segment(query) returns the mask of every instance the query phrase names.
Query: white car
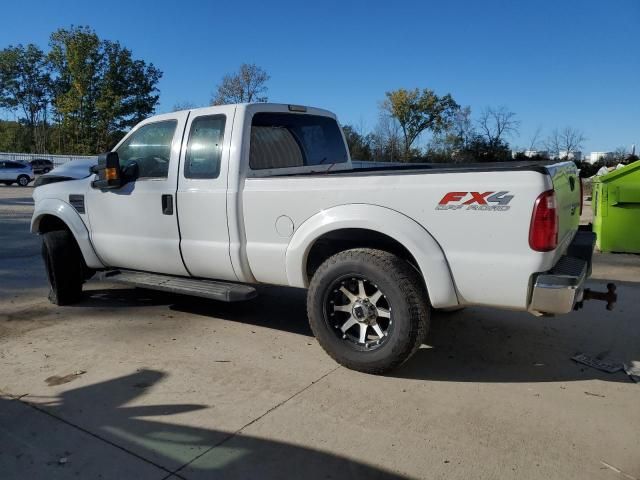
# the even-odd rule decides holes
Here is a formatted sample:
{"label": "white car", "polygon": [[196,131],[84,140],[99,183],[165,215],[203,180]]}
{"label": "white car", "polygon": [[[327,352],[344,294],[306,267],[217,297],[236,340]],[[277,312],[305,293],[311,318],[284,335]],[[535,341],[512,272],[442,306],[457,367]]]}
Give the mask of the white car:
{"label": "white car", "polygon": [[431,309],[453,309],[475,304],[529,312],[536,315],[568,313],[582,298],[585,280],[590,274],[594,235],[578,230],[582,195],[577,169],[571,161],[547,166],[525,164],[405,165],[389,168],[353,169],[341,129],[332,113],[317,108],[263,103],[218,106],[158,115],[140,123],[90,170],[84,163],[79,176],[73,161],[40,178],[34,193],[35,207],[31,229],[43,237],[43,253],[51,287],[50,301],[63,305],[81,300],[82,282],[98,270],[100,277],[139,286],[227,301],[252,299],[256,283],[308,288],[308,317],[318,341],[333,358],[350,368],[373,373],[384,372],[405,362],[426,338]]}
{"label": "white car", "polygon": [[23,187],[29,186],[27,185],[36,178],[30,165],[14,161],[0,160],[0,183],[4,183],[6,185],[12,185],[14,182]]}

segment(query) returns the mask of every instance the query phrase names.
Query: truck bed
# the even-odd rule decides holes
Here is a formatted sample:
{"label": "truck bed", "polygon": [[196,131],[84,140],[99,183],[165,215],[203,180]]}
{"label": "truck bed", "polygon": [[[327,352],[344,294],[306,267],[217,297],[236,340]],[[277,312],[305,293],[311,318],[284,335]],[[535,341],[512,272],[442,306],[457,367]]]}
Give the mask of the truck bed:
{"label": "truck bed", "polygon": [[[566,251],[577,230],[579,194],[576,182],[577,170],[572,162],[544,165],[528,162],[510,162],[495,164],[439,164],[399,165],[368,168],[246,178],[243,191],[243,212],[246,229],[247,254],[256,280],[264,283],[287,284],[286,271],[277,265],[284,265],[289,239],[279,235],[274,227],[279,217],[288,217],[296,230],[315,217],[329,217],[331,209],[347,205],[370,205],[399,213],[420,225],[441,247],[455,282],[459,300],[461,304],[496,306],[518,309],[526,309],[531,273],[549,270]],[[557,249],[547,252],[537,252],[531,249],[528,238],[533,208],[539,194],[552,189],[556,191],[560,221]],[[488,192],[512,197],[505,208],[492,209],[472,202],[457,208],[474,194],[479,196]],[[446,204],[443,200],[447,194],[466,194],[464,200]],[[574,186],[569,190],[569,177],[573,178]],[[501,285],[501,288],[487,288],[487,285]],[[428,174],[438,174],[436,179]]]}

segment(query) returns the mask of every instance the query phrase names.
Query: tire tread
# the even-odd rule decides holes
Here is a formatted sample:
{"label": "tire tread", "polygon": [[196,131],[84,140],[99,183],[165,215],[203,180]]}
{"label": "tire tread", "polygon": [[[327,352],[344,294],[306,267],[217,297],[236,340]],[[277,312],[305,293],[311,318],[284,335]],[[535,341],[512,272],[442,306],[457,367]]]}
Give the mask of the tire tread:
{"label": "tire tread", "polygon": [[72,234],[67,230],[55,230],[43,234],[42,254],[50,281],[51,290],[49,296],[49,300],[56,305],[67,305],[75,303],[81,299],[83,276],[83,259],[79,248]]}
{"label": "tire tread", "polygon": [[[310,285],[308,293],[308,300],[322,294],[320,279],[339,263],[347,261],[364,262],[374,265],[399,286],[404,293],[410,317],[409,341],[396,347],[385,362],[368,365],[346,359],[337,355],[329,348],[320,342],[324,349],[334,360],[348,368],[355,370],[373,374],[381,374],[398,367],[408,360],[425,341],[429,327],[429,313],[430,309],[426,289],[417,271],[407,262],[401,258],[387,251],[369,248],[357,248],[340,252],[332,256],[323,263],[315,273]],[[317,319],[310,300],[307,305],[311,328],[316,338],[321,339],[318,328],[324,328],[325,323],[323,318]]]}

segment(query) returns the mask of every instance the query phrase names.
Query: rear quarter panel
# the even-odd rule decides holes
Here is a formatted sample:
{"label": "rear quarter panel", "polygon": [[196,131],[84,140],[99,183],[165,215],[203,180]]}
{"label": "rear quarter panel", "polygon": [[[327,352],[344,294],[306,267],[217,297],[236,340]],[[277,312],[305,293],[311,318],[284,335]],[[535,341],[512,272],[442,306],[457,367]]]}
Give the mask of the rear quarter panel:
{"label": "rear quarter panel", "polygon": [[[550,269],[554,262],[556,252],[542,253],[532,251],[527,243],[534,201],[541,192],[552,187],[550,176],[534,171],[471,172],[441,173],[434,171],[418,173],[328,175],[254,178],[244,180],[243,211],[245,223],[247,256],[256,280],[260,282],[287,284],[285,254],[291,237],[282,236],[276,229],[277,218],[285,215],[292,220],[294,232],[310,217],[331,207],[353,204],[370,204],[392,209],[416,221],[426,229],[441,247],[447,260],[461,304],[489,305],[524,310],[527,305],[531,273]],[[508,203],[509,208],[498,211],[469,209],[474,203],[454,209],[439,209],[439,203],[448,192],[465,192],[458,205],[473,198],[466,192],[506,192],[514,197]],[[427,277],[431,272],[422,272]]]}

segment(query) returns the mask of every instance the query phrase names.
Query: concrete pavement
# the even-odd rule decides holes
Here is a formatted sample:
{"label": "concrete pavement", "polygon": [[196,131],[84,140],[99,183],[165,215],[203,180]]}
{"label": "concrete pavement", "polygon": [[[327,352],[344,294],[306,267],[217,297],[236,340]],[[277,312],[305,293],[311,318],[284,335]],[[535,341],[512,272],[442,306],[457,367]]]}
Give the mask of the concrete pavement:
{"label": "concrete pavement", "polygon": [[254,301],[235,305],[89,282],[85,301],[76,306],[56,307],[49,304],[37,237],[27,234],[31,189],[0,187],[0,468],[3,478],[409,478],[640,479],[640,388],[623,373],[608,374],[574,363],[569,357],[579,352],[620,360],[640,360],[640,263],[638,256],[597,256],[591,287],[602,288],[606,279],[622,280],[618,287],[620,301],[611,313],[600,303],[587,303],[583,311],[556,318],[538,318],[522,313],[472,307],[456,313],[434,315],[429,341],[410,362],[388,376],[378,377],[353,372],[338,366],[319,347],[306,324],[305,291],[265,286]]}

